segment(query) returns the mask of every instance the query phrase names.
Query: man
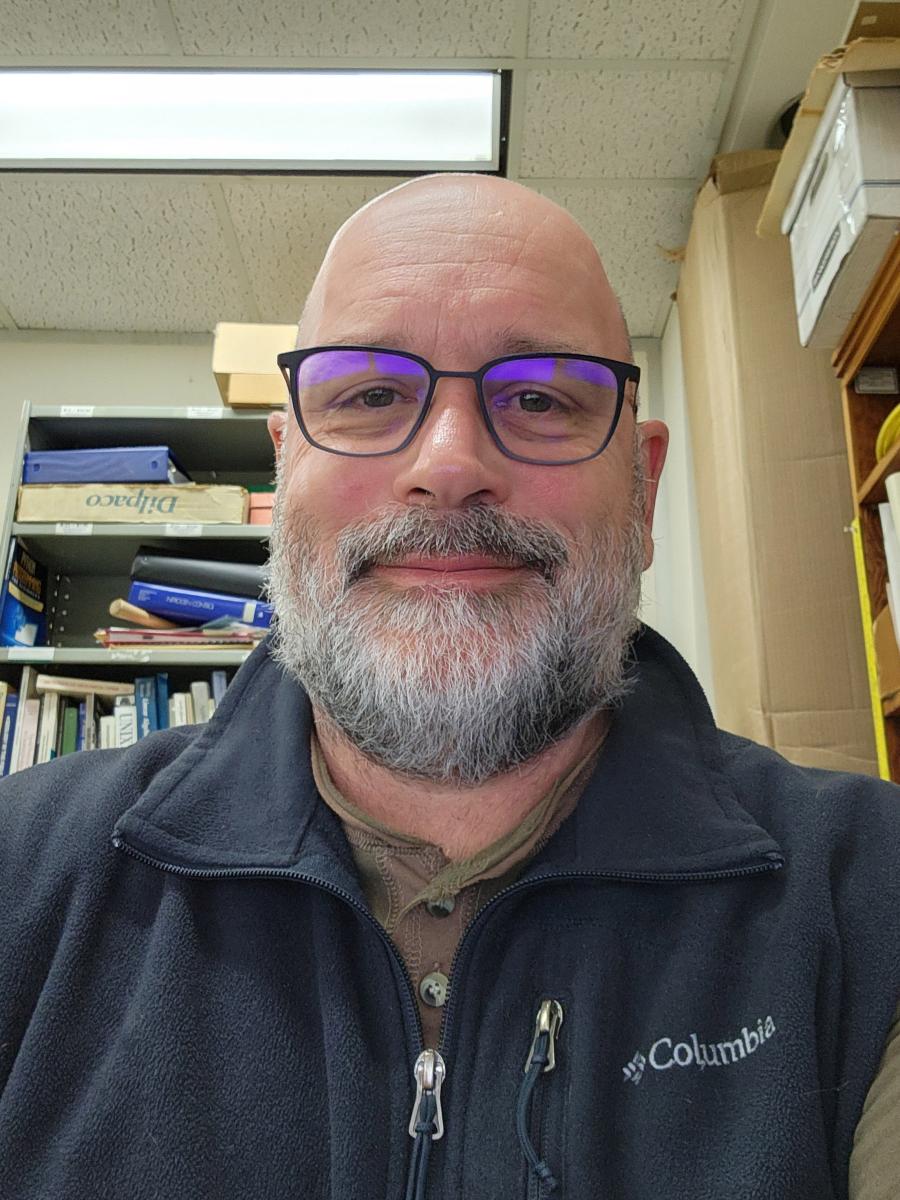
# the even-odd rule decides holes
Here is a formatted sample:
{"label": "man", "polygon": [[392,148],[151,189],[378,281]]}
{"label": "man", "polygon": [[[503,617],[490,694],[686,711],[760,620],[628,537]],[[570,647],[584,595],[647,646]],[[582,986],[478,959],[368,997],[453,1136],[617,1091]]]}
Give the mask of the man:
{"label": "man", "polygon": [[128,752],[78,755],[11,779],[0,793],[0,933],[7,956],[0,984],[0,1149],[6,1197],[444,1198],[574,1197],[820,1200],[847,1197],[851,1147],[900,994],[900,813],[894,788],[871,780],[795,768],[771,752],[716,730],[698,685],[676,652],[635,618],[667,434],[659,421],[637,422],[636,378],[623,321],[592,244],[568,215],[506,180],[449,176],[406,184],[364,208],[336,236],[308,299],[295,352],[282,356],[293,412],[271,417],[279,478],[271,557],[277,634],[243,666],[210,726],[161,733]]}

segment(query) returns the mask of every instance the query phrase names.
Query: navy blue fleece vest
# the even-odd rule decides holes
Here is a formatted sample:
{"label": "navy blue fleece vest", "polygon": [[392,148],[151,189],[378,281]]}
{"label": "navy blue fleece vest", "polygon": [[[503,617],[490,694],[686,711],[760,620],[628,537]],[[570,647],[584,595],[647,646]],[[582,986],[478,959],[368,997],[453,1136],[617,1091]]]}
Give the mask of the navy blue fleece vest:
{"label": "navy blue fleece vest", "polygon": [[[696,680],[668,643],[646,628],[635,644],[636,687],[615,716],[594,777],[575,812],[510,889],[496,897],[470,927],[454,964],[442,1038],[444,1137],[433,1143],[423,1194],[430,1200],[492,1200],[546,1195],[524,1155],[515,1117],[537,1013],[546,999],[562,1006],[554,1070],[541,1073],[528,1102],[527,1134],[567,1200],[844,1200],[853,1132],[900,993],[900,807],[897,789],[869,779],[795,768],[769,751],[716,730]],[[309,705],[301,690],[282,676],[263,645],[244,666],[209,726],[153,735],[131,750],[75,755],[13,777],[0,785],[0,1192],[5,1200],[158,1200],[162,1198],[404,1200],[410,1168],[413,1064],[421,1048],[411,987],[397,954],[367,911],[340,825],[315,793],[308,762]]]}

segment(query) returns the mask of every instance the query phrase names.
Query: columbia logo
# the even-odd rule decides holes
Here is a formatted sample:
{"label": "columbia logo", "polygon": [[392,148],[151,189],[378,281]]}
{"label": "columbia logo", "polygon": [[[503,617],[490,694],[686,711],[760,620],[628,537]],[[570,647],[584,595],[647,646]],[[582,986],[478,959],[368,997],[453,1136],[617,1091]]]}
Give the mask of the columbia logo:
{"label": "columbia logo", "polygon": [[645,1069],[647,1060],[644,1055],[638,1052],[626,1066],[622,1068],[625,1080],[636,1085],[640,1083],[642,1077]]}
{"label": "columbia logo", "polygon": [[646,1056],[638,1050],[623,1069],[624,1081],[639,1084],[648,1066],[655,1071],[664,1071],[673,1067],[680,1068],[696,1067],[702,1070],[712,1067],[724,1067],[733,1065],[753,1054],[776,1034],[776,1026],[771,1016],[758,1020],[755,1026],[744,1026],[737,1037],[716,1043],[703,1043],[695,1032],[691,1034],[684,1040],[677,1042],[671,1037],[664,1037],[655,1041]]}

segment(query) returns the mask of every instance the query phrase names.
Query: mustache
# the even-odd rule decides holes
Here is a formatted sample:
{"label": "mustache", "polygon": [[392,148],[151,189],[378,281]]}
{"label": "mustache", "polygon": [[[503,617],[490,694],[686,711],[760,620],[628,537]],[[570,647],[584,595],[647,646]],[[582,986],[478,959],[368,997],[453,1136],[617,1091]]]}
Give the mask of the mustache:
{"label": "mustache", "polygon": [[569,563],[569,547],[561,534],[539,522],[510,515],[495,506],[477,505],[467,509],[438,512],[423,506],[384,511],[373,519],[345,528],[337,538],[336,561],[346,588],[353,585],[375,564],[392,565],[413,554],[439,558],[470,554],[484,554],[534,569],[550,583],[555,582],[560,569]]}

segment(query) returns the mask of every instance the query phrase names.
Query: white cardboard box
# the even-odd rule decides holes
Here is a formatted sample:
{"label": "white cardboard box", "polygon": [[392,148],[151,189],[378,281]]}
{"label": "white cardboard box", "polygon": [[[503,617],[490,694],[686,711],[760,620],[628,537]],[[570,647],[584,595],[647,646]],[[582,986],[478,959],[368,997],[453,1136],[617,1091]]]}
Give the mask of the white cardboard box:
{"label": "white cardboard box", "polygon": [[850,86],[845,75],[835,86],[782,218],[781,230],[790,237],[797,319],[801,344],[816,348],[834,348],[838,343],[876,273],[900,222],[900,86]]}

